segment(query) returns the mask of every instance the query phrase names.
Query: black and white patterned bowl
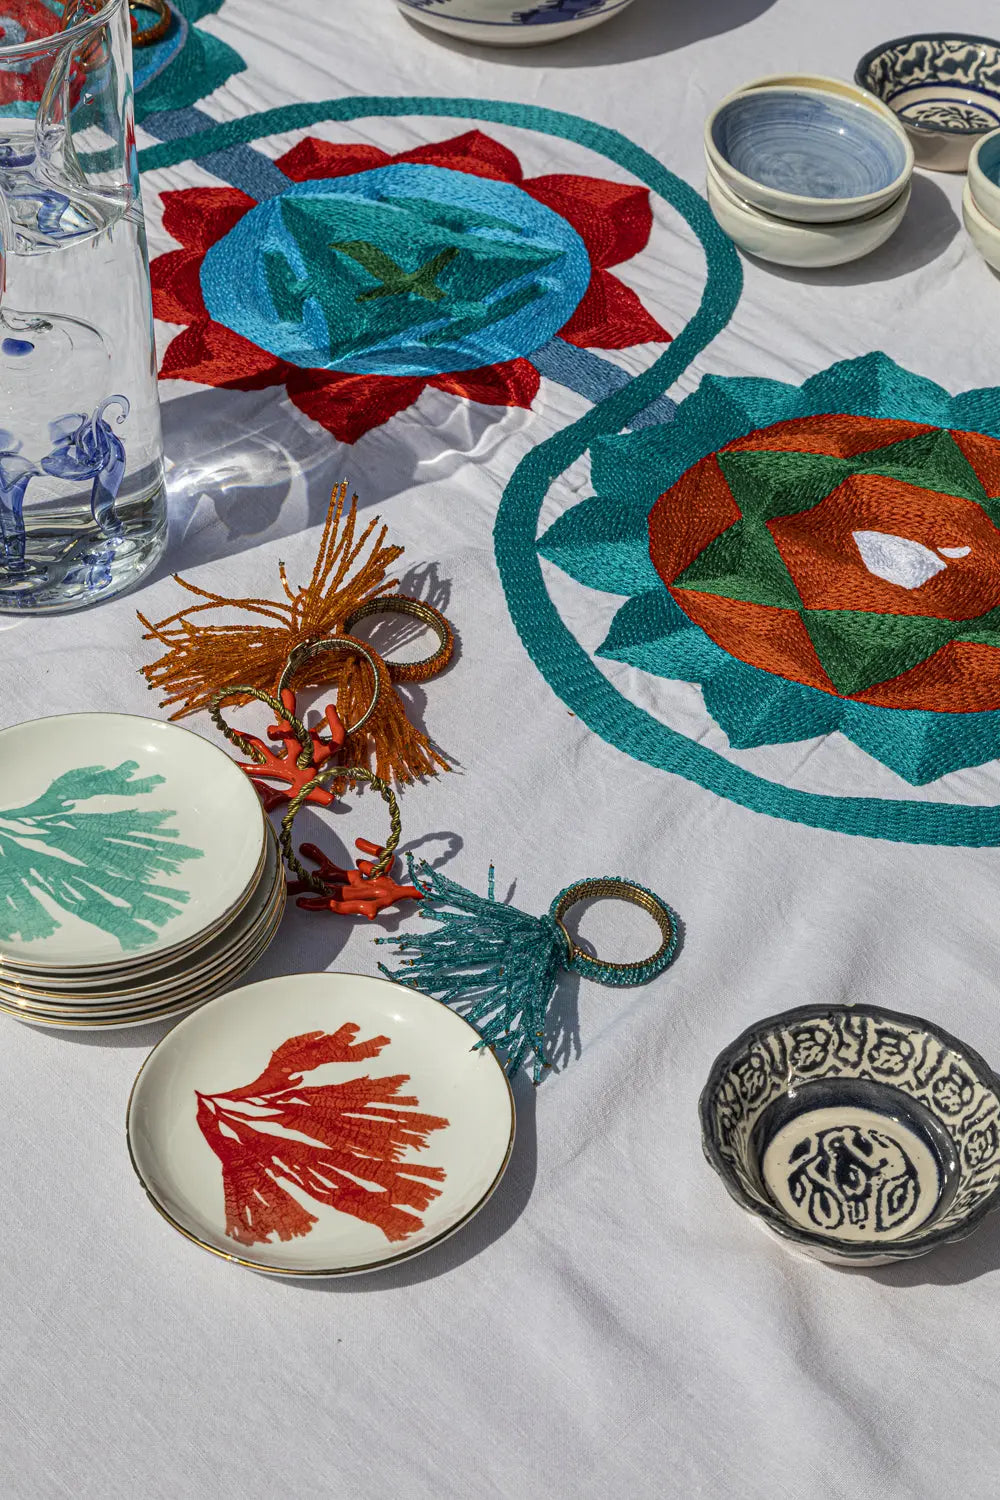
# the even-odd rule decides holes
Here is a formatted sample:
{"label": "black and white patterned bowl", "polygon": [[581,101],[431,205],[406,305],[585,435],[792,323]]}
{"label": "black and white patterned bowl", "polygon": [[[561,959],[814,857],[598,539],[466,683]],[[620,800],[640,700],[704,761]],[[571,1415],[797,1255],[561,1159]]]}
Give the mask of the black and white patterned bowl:
{"label": "black and white patterned bowl", "polygon": [[704,1151],[734,1200],[792,1246],[814,1258],[856,1265],[877,1265],[916,1257],[969,1234],[1000,1202],[1000,1081],[984,1060],[962,1042],[925,1020],[865,1005],[806,1006],[763,1020],[748,1029],[718,1056],[700,1100]]}
{"label": "black and white patterned bowl", "polygon": [[855,75],[856,83],[873,94],[896,113],[908,133],[919,165],[941,171],[965,171],[971,148],[979,138],[1000,125],[1000,43],[994,39],[962,34],[912,35],[883,43],[860,59]]}

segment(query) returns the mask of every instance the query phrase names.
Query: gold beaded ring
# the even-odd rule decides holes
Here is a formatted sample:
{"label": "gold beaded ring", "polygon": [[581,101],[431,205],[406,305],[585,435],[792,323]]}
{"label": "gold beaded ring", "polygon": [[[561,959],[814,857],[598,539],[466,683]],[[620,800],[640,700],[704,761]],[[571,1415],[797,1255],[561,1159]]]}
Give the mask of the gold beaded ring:
{"label": "gold beaded ring", "polygon": [[278,720],[289,724],[301,747],[295,764],[301,769],[311,766],[314,751],[308,731],[294,711],[285,707],[281,696],[299,666],[310,657],[328,649],[352,651],[364,658],[373,671],[373,695],[366,711],[354,725],[345,728],[345,738],[357,732],[369,721],[378,704],[383,684],[384,666],[375,652],[364,643],[349,637],[337,637],[301,645],[292,652],[284,669],[275,695],[249,685],[236,685],[215,694],[208,707],[215,727],[244,754],[257,764],[266,764],[267,757],[260,743],[227,723],[222,714],[223,706],[237,697],[262,702],[273,711]]}
{"label": "gold beaded ring", "polygon": [[345,632],[349,632],[361,619],[383,614],[401,614],[411,616],[430,628],[440,641],[437,650],[427,658],[414,662],[385,662],[392,682],[423,682],[437,675],[447,667],[453,655],[455,643],[454,632],[446,617],[437,609],[423,601],[402,595],[386,595],[368,601],[357,608],[346,620],[344,626]]}
{"label": "gold beaded ring", "polygon": [[[550,914],[559,927],[567,944],[568,966],[583,976],[604,984],[625,985],[644,982],[662,970],[673,957],[679,937],[676,917],[670,908],[652,892],[631,881],[609,877],[600,877],[581,881],[564,890],[553,904]],[[571,908],[584,900],[609,899],[629,902],[646,911],[656,922],[662,936],[660,948],[648,959],[627,963],[616,963],[591,956],[579,948],[568,932],[563,919]]]}
{"label": "gold beaded ring", "polygon": [[362,781],[378,792],[388,806],[390,814],[390,834],[381,854],[372,869],[370,878],[376,878],[385,874],[392,866],[401,836],[401,815],[396,797],[385,781],[363,767],[342,767],[336,764],[330,764],[321,768],[309,783],[304,786],[290,803],[281,823],[279,842],[285,862],[298,878],[320,895],[329,895],[329,889],[321,877],[305,868],[295,853],[292,838],[292,828],[296,815],[313,790],[332,780],[343,781],[350,784]]}
{"label": "gold beaded ring", "polygon": [[373,671],[373,693],[367,709],[353,725],[344,727],[347,739],[359,731],[370,721],[378,705],[384,683],[384,675],[389,676],[388,666],[370,645],[347,634],[314,641],[306,642],[295,648],[289,657],[276,689],[276,695],[280,700],[285,689],[291,688],[295,674],[305,662],[327,651],[345,651],[361,657]]}
{"label": "gold beaded ring", "polygon": [[[173,14],[166,0],[129,0],[129,8],[131,24],[132,45],[136,48],[144,48],[154,45],[167,35],[173,23]],[[153,25],[141,30],[136,18],[142,11],[153,12],[157,19]]]}

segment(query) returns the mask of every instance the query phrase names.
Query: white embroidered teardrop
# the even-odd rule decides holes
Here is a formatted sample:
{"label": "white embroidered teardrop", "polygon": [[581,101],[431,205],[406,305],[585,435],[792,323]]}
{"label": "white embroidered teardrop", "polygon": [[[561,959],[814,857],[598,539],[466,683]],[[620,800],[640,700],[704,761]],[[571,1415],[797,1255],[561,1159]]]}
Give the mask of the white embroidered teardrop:
{"label": "white embroidered teardrop", "polygon": [[909,590],[918,588],[948,565],[921,543],[899,536],[873,531],[862,530],[851,533],[868,571],[879,578]]}

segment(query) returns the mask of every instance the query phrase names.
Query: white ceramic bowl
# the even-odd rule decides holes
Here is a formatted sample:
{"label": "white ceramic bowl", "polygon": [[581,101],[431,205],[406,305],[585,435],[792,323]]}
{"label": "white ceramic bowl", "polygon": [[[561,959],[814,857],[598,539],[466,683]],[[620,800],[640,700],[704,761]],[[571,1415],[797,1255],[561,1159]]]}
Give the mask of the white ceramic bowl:
{"label": "white ceramic bowl", "polygon": [[880,212],[867,218],[840,223],[798,224],[767,214],[740,200],[709,166],[707,173],[707,195],[714,217],[726,234],[743,250],[769,262],[800,268],[818,268],[834,266],[858,259],[879,247],[896,231],[904,215],[910,199],[911,187],[908,183],[896,201]]}
{"label": "white ceramic bowl", "polygon": [[704,142],[706,159],[717,175],[743,201],[770,214],[798,223],[837,223],[874,214],[896,201],[912,175],[914,155],[905,131],[890,111],[872,107],[876,102],[845,86],[809,86],[798,83],[758,84],[730,95],[717,106],[705,124]]}
{"label": "white ceramic bowl", "polygon": [[963,217],[966,229],[980,255],[994,271],[1000,272],[1000,228],[989,221],[973,199],[971,180],[967,179],[963,194]]}
{"label": "white ceramic bowl", "polygon": [[979,139],[973,148],[968,161],[968,184],[973,201],[982,215],[994,225],[1000,225],[1000,128]]}
{"label": "white ceramic bowl", "polygon": [[474,43],[502,46],[531,46],[563,40],[603,23],[626,9],[633,0],[397,0],[397,5],[405,16],[437,31]]}

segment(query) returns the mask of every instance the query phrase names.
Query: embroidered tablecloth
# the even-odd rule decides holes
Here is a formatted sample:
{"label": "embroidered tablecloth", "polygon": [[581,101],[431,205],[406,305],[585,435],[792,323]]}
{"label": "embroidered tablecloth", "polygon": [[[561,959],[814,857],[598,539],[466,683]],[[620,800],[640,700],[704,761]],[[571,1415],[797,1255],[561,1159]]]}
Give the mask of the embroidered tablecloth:
{"label": "embroidered tablecloth", "polygon": [[[799,70],[851,75],[857,57],[881,39],[945,24],[932,0],[806,5],[800,0],[647,0],[577,41],[516,55],[436,42],[384,0],[178,0],[171,36],[139,58],[137,104],[173,500],[169,559],[137,595],[73,617],[3,621],[3,720],[90,709],[161,713],[138,670],[155,655],[135,618],[167,616],[183,602],[170,572],[229,595],[270,593],[282,559],[296,583],[309,573],[332,485],[345,477],[405,548],[403,587],[446,610],[461,640],[453,667],[410,697],[413,710],[455,769],[403,793],[406,844],[479,892],[494,861],[499,891],[534,913],[579,876],[624,874],[661,893],[685,921],[677,963],[647,988],[612,991],[568,980],[556,994],[550,1042],[556,1068],[537,1090],[519,1077],[517,1150],[504,1186],[474,1224],[442,1248],[382,1276],[313,1286],[265,1281],[197,1252],[151,1212],[129,1166],[122,1125],[130,1081],[161,1028],[86,1037],[5,1026],[1,1310],[5,1493],[20,1496],[517,1496],[990,1497],[996,1493],[998,1228],[906,1266],[849,1274],[795,1259],[739,1213],[701,1157],[696,1100],[715,1054],[753,1020],[800,1003],[854,999],[927,1015],[1000,1062],[996,948],[999,700],[1000,288],[960,226],[961,179],[917,174],[908,216],[892,241],[862,263],[818,273],[741,263],[704,206],[701,130],[713,102],[750,77]],[[368,924],[292,910],[257,976],[330,967],[374,973],[380,955]],[[600,907],[582,929],[609,958],[634,958],[650,936],[637,910]],[[984,0],[954,0],[945,22],[960,33],[994,30]],[[336,827],[373,833],[370,800]]]}

